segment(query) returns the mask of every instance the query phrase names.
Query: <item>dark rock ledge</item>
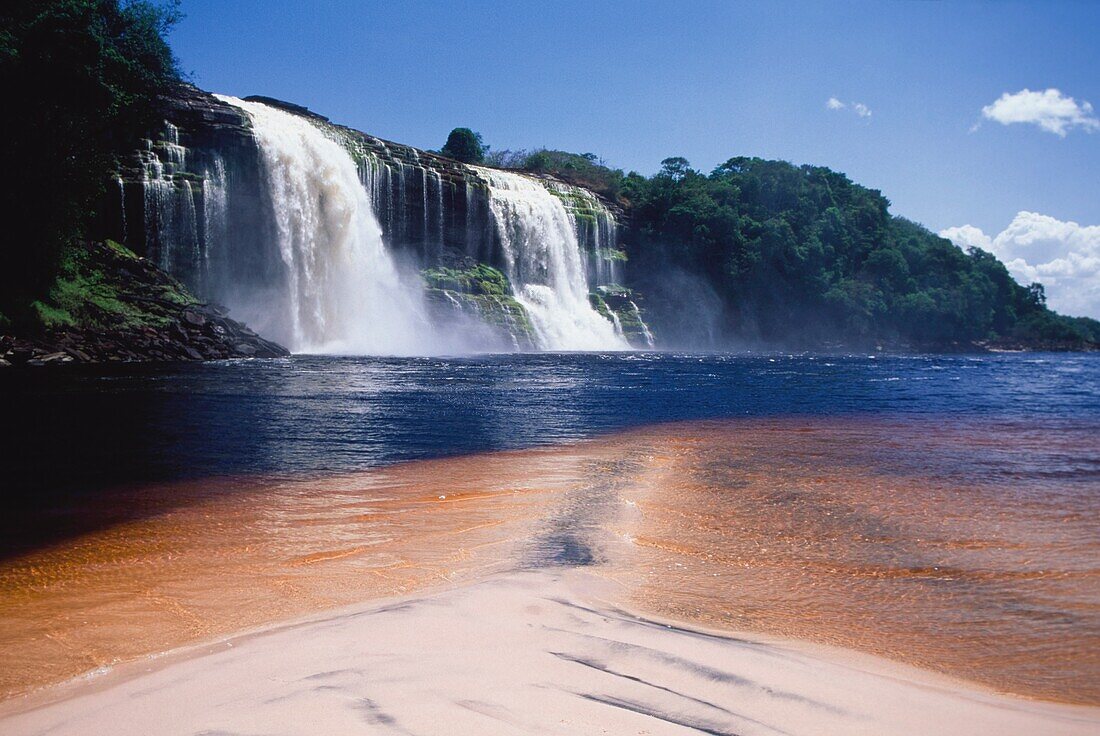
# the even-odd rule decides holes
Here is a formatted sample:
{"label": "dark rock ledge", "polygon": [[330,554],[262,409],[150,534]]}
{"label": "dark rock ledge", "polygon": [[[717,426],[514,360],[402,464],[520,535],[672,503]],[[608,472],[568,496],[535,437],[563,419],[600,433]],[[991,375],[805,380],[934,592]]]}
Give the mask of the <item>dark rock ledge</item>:
{"label": "dark rock ledge", "polygon": [[45,317],[37,329],[0,335],[0,366],[37,366],[72,363],[168,362],[261,357],[282,357],[290,354],[285,348],[262,337],[243,324],[228,317],[225,308],[197,301],[180,283],[151,263],[112,243],[84,243],[70,257],[50,299],[39,310]]}

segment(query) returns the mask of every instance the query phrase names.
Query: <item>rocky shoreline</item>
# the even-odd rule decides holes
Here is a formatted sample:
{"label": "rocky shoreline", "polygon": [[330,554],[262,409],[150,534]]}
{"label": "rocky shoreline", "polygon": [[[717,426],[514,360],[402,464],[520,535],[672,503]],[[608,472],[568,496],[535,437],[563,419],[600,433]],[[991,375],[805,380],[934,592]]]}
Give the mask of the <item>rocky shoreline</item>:
{"label": "rocky shoreline", "polygon": [[182,311],[179,319],[166,329],[144,328],[111,332],[92,329],[70,329],[55,331],[30,339],[6,335],[0,336],[0,367],[15,366],[39,366],[70,363],[175,362],[258,357],[262,358],[285,357],[290,353],[281,346],[263,338],[244,325],[225,316],[218,307],[210,305],[195,305]]}

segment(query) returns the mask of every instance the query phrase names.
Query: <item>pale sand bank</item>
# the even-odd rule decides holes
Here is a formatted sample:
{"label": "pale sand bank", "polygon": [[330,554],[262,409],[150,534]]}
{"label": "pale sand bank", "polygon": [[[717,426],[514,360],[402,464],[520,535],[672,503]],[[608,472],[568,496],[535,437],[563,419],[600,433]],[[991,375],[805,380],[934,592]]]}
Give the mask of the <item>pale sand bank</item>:
{"label": "pale sand bank", "polygon": [[613,603],[622,593],[591,569],[546,569],[502,574],[449,590],[331,612],[321,618],[280,626],[156,659],[127,664],[103,675],[5,702],[0,708],[0,733],[9,736],[81,734],[141,735],[450,734],[837,734],[854,735],[1095,734],[1100,732],[1100,708],[1043,703],[984,692],[953,680],[868,655],[755,637],[740,639],[672,626],[625,613]]}

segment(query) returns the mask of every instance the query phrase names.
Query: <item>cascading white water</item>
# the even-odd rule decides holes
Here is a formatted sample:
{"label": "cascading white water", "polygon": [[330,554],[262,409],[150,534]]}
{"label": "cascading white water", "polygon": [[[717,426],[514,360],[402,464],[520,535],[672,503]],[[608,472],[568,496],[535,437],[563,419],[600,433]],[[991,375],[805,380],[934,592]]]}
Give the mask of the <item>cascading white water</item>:
{"label": "cascading white water", "polygon": [[[181,195],[174,176],[186,169],[186,149],[179,144],[179,129],[170,123],[166,123],[163,139],[155,143],[151,140],[146,140],[146,150],[142,157],[142,163],[146,241],[151,244],[154,257],[161,268],[178,272],[178,264],[173,263],[172,252],[173,247],[183,254],[190,254],[197,245],[190,237],[196,230],[196,218],[193,200]],[[186,261],[186,256],[180,260]]]}
{"label": "cascading white water", "polygon": [[308,120],[264,104],[219,95],[221,100],[247,111],[252,120],[254,136],[260,148],[267,188],[274,208],[275,230],[283,271],[283,282],[257,293],[228,295],[229,306],[260,332],[271,336],[296,352],[379,354],[420,354],[435,350],[418,279],[403,276],[383,244],[382,232],[350,152]]}
{"label": "cascading white water", "polygon": [[121,243],[128,246],[128,223],[126,209],[126,192],[125,183],[120,175],[117,179],[120,207],[121,229]]}
{"label": "cascading white water", "polygon": [[517,299],[528,311],[540,348],[550,350],[627,350],[630,346],[615,325],[595,311],[590,303],[585,261],[577,237],[575,219],[568,213],[562,201],[537,180],[526,176],[497,170],[474,167],[490,188],[490,207],[500,238],[507,272]]}
{"label": "cascading white water", "polygon": [[577,202],[580,210],[590,214],[592,221],[577,229],[582,237],[583,250],[587,255],[590,286],[594,287],[620,285],[622,278],[621,269],[615,248],[617,240],[617,226],[613,216],[594,193],[582,188],[547,182],[547,185],[564,196]]}
{"label": "cascading white water", "polygon": [[208,280],[218,261],[225,257],[224,246],[228,239],[228,178],[224,161],[220,155],[214,155],[211,167],[205,171],[202,183],[203,243],[201,256],[202,260],[197,281],[200,291],[205,289]]}

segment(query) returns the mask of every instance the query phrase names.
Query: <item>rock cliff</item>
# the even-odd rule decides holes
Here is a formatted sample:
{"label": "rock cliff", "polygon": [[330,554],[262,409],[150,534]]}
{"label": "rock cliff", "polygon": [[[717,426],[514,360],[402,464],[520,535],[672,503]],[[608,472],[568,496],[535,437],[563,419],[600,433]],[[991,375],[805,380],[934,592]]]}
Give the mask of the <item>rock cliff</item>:
{"label": "rock cliff", "polygon": [[[263,216],[272,206],[249,116],[242,110],[190,85],[183,85],[163,99],[166,124],[160,135],[148,141],[120,166],[118,181],[104,204],[100,225],[102,237],[115,239],[180,280],[199,297],[218,300],[227,288],[263,290],[282,266],[271,219]],[[537,348],[528,317],[507,278],[484,291],[485,278],[439,278],[444,271],[469,274],[507,271],[508,262],[492,207],[488,181],[478,168],[336,124],[304,107],[264,97],[245,98],[303,116],[341,142],[355,160],[364,186],[368,191],[388,247],[422,272],[429,304],[441,314],[459,310],[497,332],[503,349]],[[622,328],[621,334],[641,348],[653,343],[637,305],[623,284],[622,252],[617,234],[624,217],[619,205],[580,188],[543,176],[549,190],[560,198],[574,222],[595,309]]]}

